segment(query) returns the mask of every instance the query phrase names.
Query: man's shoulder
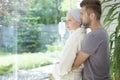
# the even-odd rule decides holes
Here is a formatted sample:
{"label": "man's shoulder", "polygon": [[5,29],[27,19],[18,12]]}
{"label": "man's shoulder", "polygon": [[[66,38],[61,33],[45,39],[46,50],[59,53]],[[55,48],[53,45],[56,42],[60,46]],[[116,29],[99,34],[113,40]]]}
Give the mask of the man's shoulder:
{"label": "man's shoulder", "polygon": [[[85,41],[89,42],[93,41],[91,42],[96,41],[94,42],[98,41],[97,42],[101,41],[104,37],[102,35],[104,35],[103,32],[92,31],[86,35],[84,39]],[[101,34],[101,33],[102,33],[103,34]]]}
{"label": "man's shoulder", "polygon": [[89,32],[85,37],[86,39],[93,38],[95,36],[94,32]]}
{"label": "man's shoulder", "polygon": [[92,38],[93,37],[97,38],[104,35],[107,35],[107,33],[105,29],[103,28],[98,29],[94,30],[89,33],[88,33],[87,37]]}

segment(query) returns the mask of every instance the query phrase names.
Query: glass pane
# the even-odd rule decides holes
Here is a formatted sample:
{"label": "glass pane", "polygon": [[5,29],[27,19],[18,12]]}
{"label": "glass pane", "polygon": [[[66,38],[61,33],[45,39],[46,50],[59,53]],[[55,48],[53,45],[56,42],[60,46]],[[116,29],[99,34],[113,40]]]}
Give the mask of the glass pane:
{"label": "glass pane", "polygon": [[[58,60],[59,60],[61,54],[60,53],[63,47],[65,42],[68,37],[69,33],[66,28],[64,21],[63,22],[61,22],[64,17],[66,16],[66,11],[70,9],[71,7],[75,7],[76,3],[75,1],[73,5],[69,0],[63,1],[65,0],[0,0],[0,80],[41,80],[41,79],[45,80],[49,79],[50,75],[49,74],[52,70],[53,66],[52,64]],[[64,6],[65,3],[70,4],[72,5],[69,5]],[[62,23],[62,26],[57,24]],[[66,6],[69,8],[65,9]],[[58,27],[59,25],[60,29]]]}

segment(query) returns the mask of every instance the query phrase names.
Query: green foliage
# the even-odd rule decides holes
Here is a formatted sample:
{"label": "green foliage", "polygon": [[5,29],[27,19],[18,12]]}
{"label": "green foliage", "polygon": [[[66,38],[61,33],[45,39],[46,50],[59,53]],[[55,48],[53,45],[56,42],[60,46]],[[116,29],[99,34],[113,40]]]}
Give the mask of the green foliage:
{"label": "green foliage", "polygon": [[42,26],[39,25],[27,26],[28,25],[20,27],[18,29],[18,52],[39,52],[37,51],[39,47],[40,49],[41,39],[39,38],[40,34],[40,27]]}
{"label": "green foliage", "polygon": [[[2,6],[0,10],[0,21],[1,19],[0,25],[10,27],[8,26],[18,27],[18,45],[18,52],[36,52],[40,50],[42,41],[43,40],[39,39],[40,34],[40,30],[41,24],[58,24],[62,16],[65,16],[65,11],[61,11],[60,7],[63,0],[29,0],[22,2],[24,1],[16,0],[11,0],[6,4],[5,5],[4,0],[0,2],[1,6]],[[14,44],[10,49],[12,51],[13,47],[14,49]]]}
{"label": "green foliage", "polygon": [[120,58],[120,34],[119,37],[118,36],[115,42],[115,47],[113,55],[114,54],[112,57],[114,62],[113,65],[113,71],[111,71],[115,74],[113,76],[114,80],[119,80],[120,78],[120,64],[119,66]]}
{"label": "green foliage", "polygon": [[43,24],[41,24],[38,22],[40,18],[39,16],[35,14],[37,10],[38,9],[34,10],[32,7],[31,10],[26,9],[24,12],[26,13],[22,15],[21,15],[19,23],[19,26],[17,30],[18,30],[18,51],[19,53],[24,52],[38,52],[38,48],[40,48],[41,42],[40,37],[39,39],[40,33],[40,29],[42,25]]}
{"label": "green foliage", "polygon": [[9,74],[7,73],[13,72],[13,67],[15,64],[14,65],[15,61],[15,57],[17,57],[18,65],[18,69],[30,69],[39,67],[51,64],[52,63],[50,58],[45,56],[43,56],[43,55],[38,53],[38,54],[24,53],[25,54],[21,54],[16,56],[17,55],[12,55],[0,56],[0,75]]}
{"label": "green foliage", "polygon": [[[119,65],[120,59],[120,18],[118,18],[118,26],[117,24],[116,29],[110,37],[111,41],[110,39],[110,46],[111,52],[113,52],[111,56],[111,65],[112,63],[111,70],[111,75],[113,80],[119,80],[120,78],[120,63]],[[120,17],[120,12],[119,15],[118,17]]]}
{"label": "green foliage", "polygon": [[0,21],[1,19],[0,25],[2,25],[8,27],[10,22],[11,22],[12,18],[12,11],[14,11],[15,7],[14,3],[13,2],[15,1],[11,0],[6,4],[4,1],[1,0],[0,3],[1,7],[0,5]]}
{"label": "green foliage", "polygon": [[[102,1],[102,4],[104,7],[103,7],[103,13],[106,13],[106,14],[102,15],[104,19],[103,20],[102,22],[105,28],[108,28],[112,22],[115,21],[118,18],[119,11],[117,10],[118,9],[120,8],[120,3],[118,2],[116,3],[107,4],[113,0],[104,0]],[[108,12],[106,13],[106,10],[108,10]],[[109,10],[108,9],[109,9]]]}
{"label": "green foliage", "polygon": [[0,75],[4,75],[12,72],[12,70],[13,64],[8,64],[10,65],[0,65]]}
{"label": "green foliage", "polygon": [[[24,55],[20,55],[18,58],[18,62],[19,60],[18,65],[19,69],[29,69],[33,68],[47,65],[51,64],[51,62],[49,58],[39,54],[22,54]],[[30,58],[27,58],[28,57]]]}
{"label": "green foliage", "polygon": [[61,0],[32,0],[30,1],[29,2],[28,11],[34,12],[33,14],[34,16],[38,16],[41,18],[37,21],[40,23],[45,24],[56,24],[60,21],[61,17],[65,15],[65,12],[64,12],[59,9],[60,3],[63,1]]}
{"label": "green foliage", "polygon": [[46,46],[48,50],[48,51],[52,52],[57,51],[61,51],[62,50],[62,46],[60,45],[46,45]]}
{"label": "green foliage", "polygon": [[21,16],[19,21],[18,34],[18,52],[37,52],[41,50],[41,44],[43,40],[44,42],[44,39],[40,39],[40,33],[41,29],[40,29],[43,24],[55,24],[55,23],[57,24],[60,20],[63,15],[64,17],[64,13],[66,12],[63,12],[59,9],[57,8],[60,6],[60,2],[63,0],[60,1],[56,0],[28,0],[29,3],[26,6],[26,10],[24,10],[24,14],[22,15]]}
{"label": "green foliage", "polygon": [[1,47],[0,48],[0,55],[7,55],[8,53],[6,49]]}
{"label": "green foliage", "polygon": [[67,11],[71,9],[76,7],[76,1],[74,0],[69,1],[71,0],[63,0],[61,4],[61,10],[63,11]]}
{"label": "green foliage", "polygon": [[[109,27],[113,21],[117,21],[117,25],[115,30],[110,36],[110,45],[111,57],[110,55],[111,66],[110,70],[111,78],[113,80],[120,80],[120,63],[119,65],[120,59],[120,11],[118,10],[120,7],[120,3],[118,2],[110,4],[109,4],[104,7],[103,9],[104,13],[106,9],[110,9],[109,10],[106,14],[105,16],[104,14],[103,26],[104,24],[105,28],[109,28]],[[108,4],[106,3],[113,1],[111,0],[103,0],[102,4]]]}

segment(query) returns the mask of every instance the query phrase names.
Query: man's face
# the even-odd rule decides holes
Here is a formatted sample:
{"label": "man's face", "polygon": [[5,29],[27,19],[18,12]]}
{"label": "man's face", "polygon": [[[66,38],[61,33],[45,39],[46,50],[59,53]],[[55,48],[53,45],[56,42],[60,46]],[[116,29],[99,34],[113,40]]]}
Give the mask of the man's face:
{"label": "man's face", "polygon": [[89,26],[91,23],[90,17],[87,12],[85,7],[82,7],[81,11],[81,15],[82,23],[84,26]]}

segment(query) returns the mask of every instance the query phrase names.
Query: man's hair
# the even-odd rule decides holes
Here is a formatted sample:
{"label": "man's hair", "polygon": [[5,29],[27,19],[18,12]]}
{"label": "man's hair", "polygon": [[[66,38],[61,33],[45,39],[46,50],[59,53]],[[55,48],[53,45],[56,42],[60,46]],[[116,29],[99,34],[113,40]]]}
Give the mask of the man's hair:
{"label": "man's hair", "polygon": [[83,0],[80,4],[81,7],[85,7],[87,11],[88,15],[89,14],[91,10],[92,11],[95,13],[97,20],[101,20],[100,19],[102,13],[101,8],[101,2],[98,0]]}

